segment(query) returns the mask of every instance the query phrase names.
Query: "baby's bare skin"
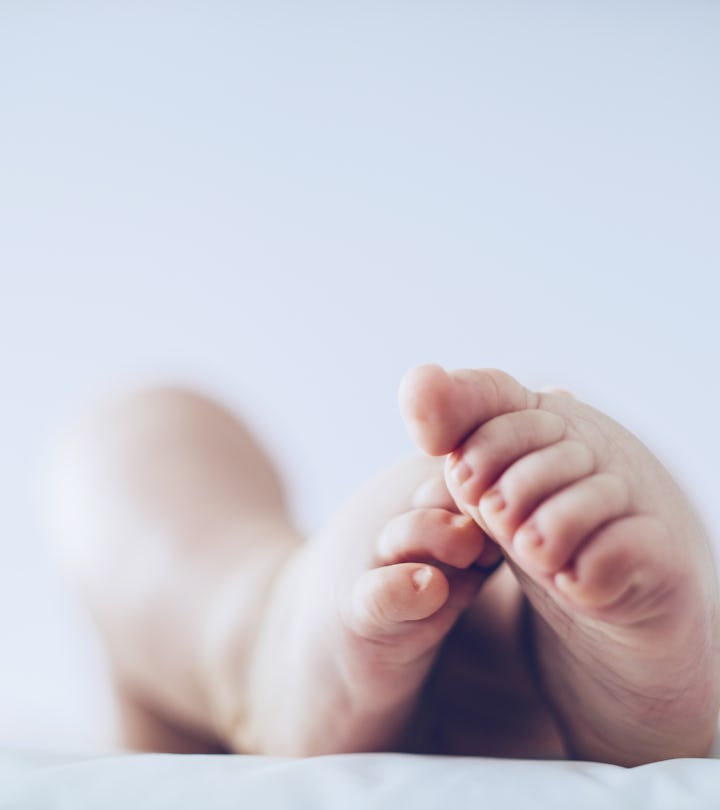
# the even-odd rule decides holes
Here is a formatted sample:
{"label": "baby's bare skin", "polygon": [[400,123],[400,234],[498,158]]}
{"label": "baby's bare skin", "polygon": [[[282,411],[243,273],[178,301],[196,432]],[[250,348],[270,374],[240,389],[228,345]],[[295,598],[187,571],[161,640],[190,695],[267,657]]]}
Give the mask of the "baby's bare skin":
{"label": "baby's bare skin", "polygon": [[629,432],[598,411],[567,396],[532,393],[500,371],[461,371],[450,375],[436,366],[415,369],[404,381],[401,398],[404,416],[421,448],[434,455],[449,454],[445,473],[453,500],[501,545],[534,611],[534,644],[542,687],[556,713],[571,754],[581,758],[630,765],[672,757],[706,755],[715,736],[720,690],[720,656],[717,580],[709,541],[692,507],[657,459]]}
{"label": "baby's bare skin", "polygon": [[[498,550],[470,518],[460,515],[444,485],[442,464],[419,456],[395,466],[366,485],[329,522],[320,533],[294,552],[277,578],[251,658],[244,720],[228,734],[235,750],[297,755],[384,750],[402,750],[517,756],[541,756],[560,751],[552,721],[526,671],[519,638],[520,608],[517,583],[510,574],[496,574],[486,593],[478,594],[499,559]],[[459,616],[472,605],[473,610],[441,656],[440,649]],[[505,697],[503,716],[497,717],[498,694]],[[470,644],[481,645],[483,654],[477,655]],[[434,665],[436,670],[430,684],[425,681]],[[469,716],[478,722],[469,729]],[[412,581],[419,570],[420,582]]]}
{"label": "baby's bare skin", "polygon": [[[77,511],[57,516],[71,560],[107,641],[116,674],[125,688],[174,724],[238,751],[293,755],[374,750],[409,750],[513,756],[574,756],[624,764],[707,754],[715,729],[720,681],[716,582],[708,541],[683,495],[647,449],[609,418],[565,396],[535,394],[498,372],[447,372],[425,366],[405,377],[401,392],[402,414],[422,450],[439,457],[410,459],[369,484],[307,544],[294,532],[270,464],[239,422],[206,399],[172,389],[141,396],[113,408],[71,442],[57,476]],[[89,571],[85,563],[91,545],[98,563]],[[502,553],[511,563],[490,576]],[[531,606],[529,623],[523,621],[524,604]]]}

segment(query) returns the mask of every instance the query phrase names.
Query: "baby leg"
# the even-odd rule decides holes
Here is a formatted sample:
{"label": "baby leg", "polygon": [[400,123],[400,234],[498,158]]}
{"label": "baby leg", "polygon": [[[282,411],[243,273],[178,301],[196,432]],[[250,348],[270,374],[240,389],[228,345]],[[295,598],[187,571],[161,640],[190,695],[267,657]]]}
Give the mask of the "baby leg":
{"label": "baby leg", "polygon": [[[120,400],[96,412],[65,441],[57,455],[51,478],[51,511],[59,545],[83,599],[104,638],[117,690],[124,743],[132,747],[172,750],[212,750],[223,742],[221,731],[227,711],[236,711],[236,695],[242,691],[241,674],[271,583],[286,559],[301,541],[289,518],[280,481],[266,454],[239,420],[215,403],[191,391],[169,387],[150,390]],[[230,667],[237,675],[230,695],[225,673]]]}

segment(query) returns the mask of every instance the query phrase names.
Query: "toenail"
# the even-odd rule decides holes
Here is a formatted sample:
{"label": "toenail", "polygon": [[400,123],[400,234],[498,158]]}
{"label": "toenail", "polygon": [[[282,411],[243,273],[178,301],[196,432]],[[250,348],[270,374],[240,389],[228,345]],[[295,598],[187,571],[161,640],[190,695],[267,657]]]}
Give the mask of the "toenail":
{"label": "toenail", "polygon": [[518,529],[513,538],[513,548],[522,555],[529,553],[532,554],[542,545],[542,538],[538,530],[532,525],[527,524]]}
{"label": "toenail", "polygon": [[499,488],[494,488],[487,491],[481,498],[479,506],[480,510],[483,515],[486,510],[490,512],[498,512],[504,509],[506,505],[505,500]]}
{"label": "toenail", "polygon": [[465,529],[469,525],[474,522],[471,517],[463,514],[455,514],[451,516],[450,521],[451,525],[457,528],[461,529]]}
{"label": "toenail", "polygon": [[416,569],[412,574],[412,581],[414,586],[417,591],[421,591],[425,589],[429,583],[432,577],[432,572],[431,568],[427,566]]}
{"label": "toenail", "polygon": [[463,484],[471,475],[472,471],[467,462],[461,459],[457,460],[453,459],[451,463],[450,476],[453,482],[458,486]]}
{"label": "toenail", "polygon": [[565,587],[576,585],[578,582],[578,578],[576,570],[572,567],[567,567],[555,575],[555,583],[562,589]]}

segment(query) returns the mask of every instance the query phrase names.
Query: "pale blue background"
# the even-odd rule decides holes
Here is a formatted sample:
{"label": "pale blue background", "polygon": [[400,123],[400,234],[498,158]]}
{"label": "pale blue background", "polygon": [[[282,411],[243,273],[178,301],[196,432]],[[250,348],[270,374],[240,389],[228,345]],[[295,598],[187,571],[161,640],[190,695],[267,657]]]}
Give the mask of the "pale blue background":
{"label": "pale blue background", "polygon": [[674,2],[81,3],[17,1],[0,4],[0,501],[2,512],[0,583],[0,739],[74,743],[101,739],[106,702],[93,677],[99,666],[86,630],[51,571],[37,498],[39,471],[52,435],[97,397],[136,382],[171,378],[197,382],[243,408],[276,450],[291,483],[299,518],[310,529],[368,473],[410,449],[395,408],[395,388],[404,368],[421,361],[505,367],[529,384],[562,383],[622,419],[672,463],[718,534],[719,273],[720,265],[720,3]]}

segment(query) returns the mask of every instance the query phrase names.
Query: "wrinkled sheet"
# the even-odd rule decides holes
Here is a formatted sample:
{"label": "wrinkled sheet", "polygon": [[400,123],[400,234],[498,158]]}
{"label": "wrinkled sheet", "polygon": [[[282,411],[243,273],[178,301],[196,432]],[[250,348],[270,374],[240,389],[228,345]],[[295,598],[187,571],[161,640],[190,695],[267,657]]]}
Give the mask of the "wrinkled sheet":
{"label": "wrinkled sheet", "polygon": [[384,810],[438,808],[467,808],[507,810],[550,807],[554,810],[639,810],[720,809],[720,760],[677,759],[631,769],[591,763],[435,757],[390,754],[356,754],[297,760],[247,756],[147,755],[78,756],[33,754],[7,751],[0,753],[0,809],[71,808],[75,810],[126,810],[130,808],[151,808],[179,810],[226,810],[238,808],[310,808],[314,810],[356,808]]}

